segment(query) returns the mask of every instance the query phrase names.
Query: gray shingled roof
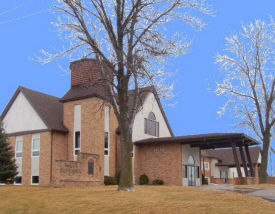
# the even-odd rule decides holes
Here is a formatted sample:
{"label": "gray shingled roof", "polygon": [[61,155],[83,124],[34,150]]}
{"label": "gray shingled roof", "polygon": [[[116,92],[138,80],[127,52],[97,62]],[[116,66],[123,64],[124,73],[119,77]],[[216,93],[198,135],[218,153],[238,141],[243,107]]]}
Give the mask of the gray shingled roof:
{"label": "gray shingled roof", "polygon": [[[235,166],[235,162],[233,154],[232,149],[220,149],[216,150],[202,150],[201,153],[202,156],[207,157],[214,158],[220,160],[218,164],[216,165],[221,166]],[[258,163],[258,160],[261,149],[260,147],[251,147],[250,146],[249,151],[251,158],[252,163],[254,164]],[[237,148],[237,154],[239,162],[242,163],[239,148]],[[246,162],[247,164],[248,162],[247,158],[245,152],[245,151],[244,151]]]}
{"label": "gray shingled roof", "polygon": [[20,92],[24,95],[29,102],[37,113],[48,128],[49,129],[55,131],[64,132],[68,132],[67,128],[63,125],[63,105],[60,101],[59,102],[60,98],[43,93],[36,91],[21,86],[20,85],[4,110],[1,115],[1,120],[3,119],[12,105],[16,98]]}

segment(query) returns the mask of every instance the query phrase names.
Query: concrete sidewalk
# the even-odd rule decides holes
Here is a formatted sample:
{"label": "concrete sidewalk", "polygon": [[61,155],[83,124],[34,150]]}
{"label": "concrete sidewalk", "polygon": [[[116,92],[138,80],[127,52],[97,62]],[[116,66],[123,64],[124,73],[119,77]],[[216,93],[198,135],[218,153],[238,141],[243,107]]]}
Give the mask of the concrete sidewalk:
{"label": "concrete sidewalk", "polygon": [[264,189],[249,193],[247,194],[263,198],[264,199],[271,201],[275,203],[275,188],[267,188],[269,189]]}
{"label": "concrete sidewalk", "polygon": [[199,188],[207,190],[218,191],[224,191],[240,193],[244,194],[251,195],[265,199],[275,203],[275,188],[266,188],[266,189],[255,187],[250,187],[242,186],[244,187],[231,185],[223,184],[218,185],[216,184],[210,184],[208,185],[204,185],[200,187]]}

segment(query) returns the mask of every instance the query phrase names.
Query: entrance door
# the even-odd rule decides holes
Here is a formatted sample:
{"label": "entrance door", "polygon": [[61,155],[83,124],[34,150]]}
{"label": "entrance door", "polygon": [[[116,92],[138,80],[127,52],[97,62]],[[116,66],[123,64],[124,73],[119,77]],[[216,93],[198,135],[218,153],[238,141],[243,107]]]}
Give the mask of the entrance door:
{"label": "entrance door", "polygon": [[195,186],[195,166],[188,166],[188,185],[191,186]]}
{"label": "entrance door", "polygon": [[227,172],[225,171],[221,171],[221,176],[223,184],[224,183],[226,183],[227,176]]}

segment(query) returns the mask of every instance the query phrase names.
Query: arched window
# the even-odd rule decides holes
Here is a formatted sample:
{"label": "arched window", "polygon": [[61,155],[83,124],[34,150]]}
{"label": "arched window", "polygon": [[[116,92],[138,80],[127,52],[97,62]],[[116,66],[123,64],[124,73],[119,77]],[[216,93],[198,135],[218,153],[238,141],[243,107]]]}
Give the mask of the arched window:
{"label": "arched window", "polygon": [[193,156],[189,156],[188,161],[188,165],[195,165],[195,162]]}
{"label": "arched window", "polygon": [[94,174],[94,162],[91,158],[88,162],[88,174]]}
{"label": "arched window", "polygon": [[158,138],[159,134],[159,124],[156,120],[155,114],[152,112],[150,112],[147,119],[146,117],[144,121],[145,134],[150,134],[148,135],[157,136]]}

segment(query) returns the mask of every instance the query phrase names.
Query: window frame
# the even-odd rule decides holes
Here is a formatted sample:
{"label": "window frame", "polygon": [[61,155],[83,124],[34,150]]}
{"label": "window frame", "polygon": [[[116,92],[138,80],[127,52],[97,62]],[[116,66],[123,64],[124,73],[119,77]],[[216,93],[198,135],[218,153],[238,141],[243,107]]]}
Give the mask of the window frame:
{"label": "window frame", "polygon": [[[77,156],[77,154],[81,152],[81,131],[75,131],[74,133],[74,148],[73,155],[76,156]],[[77,137],[76,139],[78,132],[79,134],[79,148],[76,148],[75,145],[76,147],[76,143]],[[75,152],[78,151],[77,153]]]}
{"label": "window frame", "polygon": [[[207,172],[208,171],[210,170],[209,165],[210,167],[209,162],[204,162],[204,168]],[[205,164],[207,164],[207,168],[206,165]]]}
{"label": "window frame", "polygon": [[[20,140],[16,140],[15,147],[15,159],[20,159],[21,158],[22,160],[23,155],[23,139],[20,139]],[[17,151],[17,145],[19,141],[21,141],[22,143],[22,147],[21,151]],[[21,157],[17,157],[18,152],[19,153],[21,153]]]}
{"label": "window frame", "polygon": [[[152,136],[159,137],[159,122],[157,122],[155,114],[151,111],[151,112],[150,111],[147,118],[144,118],[144,133],[149,135]],[[150,121],[154,123],[155,127],[155,135],[149,133],[148,130],[148,121]],[[149,117],[152,112],[153,115],[155,119],[156,120],[154,120],[150,118]]]}
{"label": "window frame", "polygon": [[[40,137],[32,137],[32,144],[31,153],[31,157],[40,157],[40,145],[41,141],[40,143]],[[33,145],[34,147],[34,140],[36,140],[39,139],[39,150],[34,150]],[[33,155],[34,152],[39,152],[38,155]]]}

